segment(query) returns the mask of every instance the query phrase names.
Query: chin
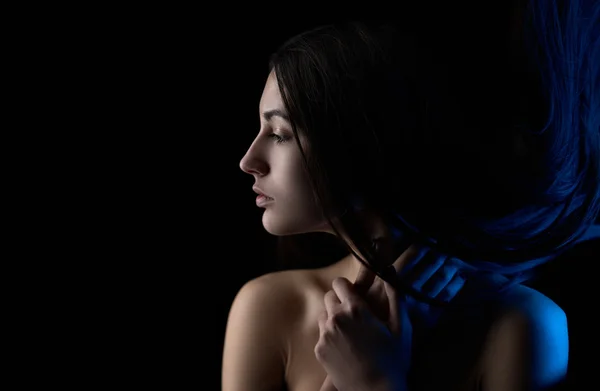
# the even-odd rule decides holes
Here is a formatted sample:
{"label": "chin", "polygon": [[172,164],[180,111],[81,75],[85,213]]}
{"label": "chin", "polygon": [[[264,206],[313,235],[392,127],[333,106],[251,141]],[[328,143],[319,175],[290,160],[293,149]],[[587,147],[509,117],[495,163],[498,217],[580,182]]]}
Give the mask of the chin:
{"label": "chin", "polygon": [[286,236],[293,235],[316,232],[332,232],[326,228],[329,226],[326,221],[314,220],[301,219],[290,216],[275,216],[269,215],[269,211],[265,210],[262,217],[262,223],[265,230],[270,234],[276,236]]}

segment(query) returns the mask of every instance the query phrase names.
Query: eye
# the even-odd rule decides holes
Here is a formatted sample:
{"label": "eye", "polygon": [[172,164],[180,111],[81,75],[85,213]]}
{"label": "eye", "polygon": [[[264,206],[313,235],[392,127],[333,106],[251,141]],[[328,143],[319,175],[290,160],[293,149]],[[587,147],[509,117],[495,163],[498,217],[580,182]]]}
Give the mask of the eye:
{"label": "eye", "polygon": [[283,143],[287,141],[287,138],[285,138],[274,133],[273,133],[268,136],[270,138],[274,138],[276,143],[278,144]]}

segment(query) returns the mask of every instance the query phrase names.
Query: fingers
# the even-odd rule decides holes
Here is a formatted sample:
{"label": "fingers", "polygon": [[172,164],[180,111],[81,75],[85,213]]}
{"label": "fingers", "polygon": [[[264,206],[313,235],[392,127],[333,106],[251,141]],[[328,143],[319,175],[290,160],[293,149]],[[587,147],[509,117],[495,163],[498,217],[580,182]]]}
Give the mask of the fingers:
{"label": "fingers", "polygon": [[458,268],[452,265],[442,264],[436,271],[435,273],[430,276],[426,282],[416,289],[418,289],[423,292],[427,292],[429,296],[433,297],[437,297],[448,285],[458,272]]}
{"label": "fingers", "polygon": [[465,279],[457,271],[453,276],[448,283],[435,297],[435,298],[439,300],[448,302],[454,298],[459,292],[463,287],[465,283]]}
{"label": "fingers", "polygon": [[318,320],[319,330],[320,337],[322,338],[326,330],[326,324],[331,314],[334,314],[338,312],[337,309],[341,303],[337,295],[334,290],[328,290],[324,296],[324,300],[325,310],[319,313],[317,320]]}
{"label": "fingers", "polygon": [[319,329],[319,333],[321,340],[324,336],[325,331],[326,333],[326,323],[328,319],[328,316],[327,311],[322,311],[317,317]]}
{"label": "fingers", "polygon": [[432,298],[444,301],[449,301],[457,295],[464,285],[465,280],[459,272],[459,268],[456,264],[452,262],[452,258],[443,255],[428,247],[420,247],[412,246],[404,253],[410,252],[403,261],[405,266],[400,270],[399,275],[410,285],[416,290]]}
{"label": "fingers", "polygon": [[421,247],[416,245],[412,245],[399,256],[393,264],[393,265],[400,277],[408,273],[421,261],[428,251],[428,247]]}
{"label": "fingers", "polygon": [[320,391],[337,391],[336,387],[333,384],[330,377],[328,375],[325,380],[320,389]]}
{"label": "fingers", "polygon": [[423,287],[442,266],[444,263],[446,257],[442,256],[431,250],[430,250],[410,272],[406,277],[411,281],[411,285],[417,290],[421,291]]}
{"label": "fingers", "polygon": [[388,326],[392,335],[399,336],[402,331],[403,320],[402,308],[400,308],[401,305],[399,296],[395,290],[391,285],[384,281],[384,286],[386,293],[388,297],[389,309],[389,319]]}
{"label": "fingers", "polygon": [[355,289],[352,283],[345,278],[339,277],[334,279],[332,283],[333,291],[337,294],[337,298],[339,302],[351,304],[356,305],[363,301],[362,300],[359,294]]}
{"label": "fingers", "polygon": [[392,286],[386,282],[384,282],[384,286],[390,299],[389,301],[390,305],[390,315],[388,325],[390,332],[401,340],[402,351],[408,355],[403,358],[407,363],[410,358],[410,354],[412,347],[412,334],[413,336],[412,325],[408,311],[408,306],[404,296],[397,294]]}
{"label": "fingers", "polygon": [[354,283],[354,287],[360,292],[362,293],[366,292],[373,283],[376,276],[375,274],[361,263],[361,265]]}
{"label": "fingers", "polygon": [[329,290],[324,296],[324,300],[325,308],[327,312],[325,313],[330,314],[335,313],[335,309],[341,304],[341,302],[336,293],[334,290]]}
{"label": "fingers", "polygon": [[[401,254],[391,265],[399,276],[409,273],[423,258],[429,252],[429,248],[415,245],[410,245],[408,249]],[[361,264],[357,277],[354,283],[354,286],[358,292],[362,293],[369,289],[377,276],[368,268]]]}

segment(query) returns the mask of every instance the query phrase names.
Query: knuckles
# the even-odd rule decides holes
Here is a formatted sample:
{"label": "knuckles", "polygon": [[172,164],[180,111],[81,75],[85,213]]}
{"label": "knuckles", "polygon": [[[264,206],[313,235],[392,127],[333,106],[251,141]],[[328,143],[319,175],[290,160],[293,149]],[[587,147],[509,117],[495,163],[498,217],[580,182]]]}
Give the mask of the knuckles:
{"label": "knuckles", "polygon": [[[333,306],[329,311],[325,310],[319,315],[325,322],[325,327],[328,328],[334,329],[348,321],[356,319],[360,317],[362,313],[362,309],[361,304],[349,301]],[[326,292],[325,300],[333,299],[337,300],[337,296],[333,290]]]}
{"label": "knuckles", "polygon": [[315,345],[314,352],[315,356],[319,362],[326,362],[327,360],[327,349],[325,343],[321,342],[321,340],[319,340],[319,342]]}

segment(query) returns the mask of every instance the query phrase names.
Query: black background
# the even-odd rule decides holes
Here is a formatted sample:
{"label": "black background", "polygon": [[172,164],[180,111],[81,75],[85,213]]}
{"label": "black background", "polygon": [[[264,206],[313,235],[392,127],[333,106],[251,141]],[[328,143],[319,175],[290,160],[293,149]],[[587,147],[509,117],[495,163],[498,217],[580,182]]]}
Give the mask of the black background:
{"label": "black background", "polygon": [[[139,10],[109,17],[82,19],[47,40],[48,52],[60,77],[49,81],[53,88],[60,88],[68,97],[68,104],[59,104],[48,112],[65,123],[65,129],[46,136],[53,141],[58,165],[38,168],[52,174],[53,199],[62,206],[48,212],[49,245],[65,260],[45,267],[54,274],[51,284],[60,295],[37,299],[54,303],[47,316],[52,318],[52,337],[40,339],[48,348],[41,362],[56,361],[56,350],[67,358],[47,375],[59,381],[86,388],[91,385],[219,390],[222,353],[228,311],[237,291],[247,281],[275,269],[275,239],[262,228],[261,210],[255,206],[254,179],[241,171],[238,164],[259,130],[258,105],[266,79],[268,55],[289,37],[310,27],[344,18],[321,16],[292,21],[282,10],[258,8],[255,17],[230,16],[222,10],[216,14],[189,10]],[[58,218],[66,229],[56,235]]]}
{"label": "black background", "polygon": [[239,170],[240,161],[259,129],[258,105],[267,75],[268,56],[287,38],[306,29],[333,21],[360,17],[383,18],[395,15],[408,23],[430,22],[434,16],[452,18],[442,10],[424,5],[422,12],[410,12],[405,1],[402,9],[376,8],[326,11],[306,5],[260,4],[243,8],[232,4],[207,4],[181,8],[147,4],[138,8],[68,9],[58,18],[50,19],[23,50],[34,53],[30,80],[40,91],[34,98],[42,105],[36,117],[42,125],[36,139],[29,136],[27,147],[34,145],[42,157],[25,181],[37,181],[31,209],[41,223],[32,227],[42,237],[34,246],[41,254],[37,269],[26,261],[25,281],[38,287],[24,311],[34,313],[27,338],[37,354],[21,349],[26,358],[50,369],[25,377],[78,388],[117,387],[218,390],[220,384],[222,349],[228,310],[236,293],[246,281],[275,269],[275,238],[264,231],[252,188],[255,179]]}

